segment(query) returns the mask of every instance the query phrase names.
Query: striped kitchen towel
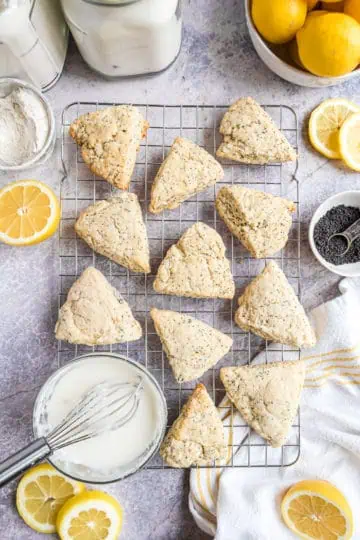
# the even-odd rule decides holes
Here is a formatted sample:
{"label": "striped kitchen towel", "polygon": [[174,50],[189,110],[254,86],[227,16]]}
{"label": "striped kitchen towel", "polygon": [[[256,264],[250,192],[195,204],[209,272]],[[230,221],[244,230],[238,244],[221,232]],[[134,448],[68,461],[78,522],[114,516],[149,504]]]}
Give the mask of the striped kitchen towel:
{"label": "striped kitchen towel", "polygon": [[[282,468],[255,468],[195,469],[191,470],[189,503],[190,509],[199,527],[218,540],[288,540],[293,537],[281,520],[279,509],[281,499],[284,493],[292,484],[301,480],[317,478],[330,481],[343,491],[353,509],[354,519],[354,539],[360,540],[360,310],[360,279],[346,279],[341,281],[339,287],[341,295],[313,310],[311,317],[318,339],[317,345],[311,350],[303,351],[302,358],[307,364],[307,375],[301,403],[301,457],[293,466]],[[248,448],[240,445],[248,436],[248,428],[233,428],[232,425],[244,423],[238,413],[231,416],[224,407],[229,403],[224,401],[220,405],[219,411],[223,418],[229,445],[239,445],[239,449],[233,456],[234,463],[244,464],[248,458]],[[268,447],[268,463],[278,460],[278,450]],[[294,459],[298,448],[286,447],[286,452],[294,452]],[[252,448],[251,464],[256,465],[256,456]],[[253,362],[263,362],[262,352]],[[287,454],[285,462],[292,462],[292,456]],[[263,461],[263,456],[259,455],[259,463]],[[263,451],[260,445],[258,451]]]}

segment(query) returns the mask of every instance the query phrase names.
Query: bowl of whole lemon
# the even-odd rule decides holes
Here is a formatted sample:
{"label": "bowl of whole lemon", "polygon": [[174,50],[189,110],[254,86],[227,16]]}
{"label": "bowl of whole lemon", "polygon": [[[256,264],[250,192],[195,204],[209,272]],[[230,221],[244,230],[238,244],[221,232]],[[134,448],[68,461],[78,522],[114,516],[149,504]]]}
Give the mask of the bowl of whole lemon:
{"label": "bowl of whole lemon", "polygon": [[270,69],[285,80],[300,85],[310,87],[321,87],[332,86],[360,76],[360,0],[348,0],[320,2],[316,0],[245,0],[246,20],[252,42],[259,56]]}

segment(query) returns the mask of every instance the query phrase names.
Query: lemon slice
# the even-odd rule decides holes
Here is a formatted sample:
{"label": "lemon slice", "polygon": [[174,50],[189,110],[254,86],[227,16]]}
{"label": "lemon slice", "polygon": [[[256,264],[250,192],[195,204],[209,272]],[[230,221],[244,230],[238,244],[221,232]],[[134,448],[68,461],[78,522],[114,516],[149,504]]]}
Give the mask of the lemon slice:
{"label": "lemon slice", "polygon": [[57,532],[61,540],[117,540],[122,526],[123,513],[121,505],[111,495],[98,491],[90,491],[76,496],[69,500],[59,511],[56,523]]}
{"label": "lemon slice", "polygon": [[343,159],[347,166],[356,171],[360,171],[360,113],[356,113],[347,118],[347,119],[342,126],[339,135],[340,151]]}
{"label": "lemon slice", "polygon": [[343,494],[334,486],[326,481],[316,480],[309,480],[300,482],[291,487],[289,491],[284,496],[281,507],[282,516],[286,524],[298,537],[309,540],[315,539],[322,540],[347,540],[351,538],[353,533],[353,521],[351,509]]}
{"label": "lemon slice", "polygon": [[341,159],[339,144],[339,132],[342,125],[349,116],[360,111],[360,107],[353,103],[345,99],[339,98],[327,99],[315,109],[310,116],[309,127],[309,136],[312,146],[322,154],[331,159]]}
{"label": "lemon slice", "polygon": [[60,204],[54,192],[46,184],[33,180],[21,180],[21,181],[10,183],[0,190],[0,241],[15,246],[19,246],[32,245],[41,242],[51,236],[56,230],[59,224],[60,218]]}
{"label": "lemon slice", "polygon": [[16,497],[16,504],[18,512],[27,525],[38,532],[45,533],[52,533],[56,532],[56,528],[55,524],[58,511],[69,498],[84,491],[85,486],[60,474],[55,468],[48,464],[42,464],[31,469],[23,476],[18,485]]}

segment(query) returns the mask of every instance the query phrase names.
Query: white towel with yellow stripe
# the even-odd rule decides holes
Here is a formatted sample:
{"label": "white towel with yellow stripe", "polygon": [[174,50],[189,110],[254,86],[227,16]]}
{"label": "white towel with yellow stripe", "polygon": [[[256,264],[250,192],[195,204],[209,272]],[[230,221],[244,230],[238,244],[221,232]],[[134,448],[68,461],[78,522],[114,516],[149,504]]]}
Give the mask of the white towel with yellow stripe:
{"label": "white towel with yellow stripe", "polygon": [[[339,286],[341,296],[313,310],[311,316],[318,339],[317,345],[312,349],[303,352],[302,358],[307,364],[307,376],[301,404],[301,456],[294,466],[279,468],[255,468],[195,469],[191,471],[189,505],[198,526],[217,540],[290,540],[294,536],[282,523],[279,511],[280,502],[285,490],[299,480],[316,478],[330,481],[343,491],[352,508],[354,516],[354,539],[360,539],[360,279],[343,279]],[[231,444],[239,444],[240,448],[233,458],[235,464],[245,464],[249,457],[248,447],[240,447],[247,434],[247,428],[228,429]],[[255,451],[251,447],[251,465],[264,462],[263,449],[260,445]],[[280,449],[268,449],[268,463],[278,463]],[[286,455],[283,461],[287,463],[296,457],[297,448],[285,447],[286,452],[294,452],[294,456]],[[231,420],[229,416],[223,422],[228,425]],[[254,361],[261,361],[261,354]],[[233,422],[240,420],[234,415]],[[290,434],[289,443],[294,435]]]}

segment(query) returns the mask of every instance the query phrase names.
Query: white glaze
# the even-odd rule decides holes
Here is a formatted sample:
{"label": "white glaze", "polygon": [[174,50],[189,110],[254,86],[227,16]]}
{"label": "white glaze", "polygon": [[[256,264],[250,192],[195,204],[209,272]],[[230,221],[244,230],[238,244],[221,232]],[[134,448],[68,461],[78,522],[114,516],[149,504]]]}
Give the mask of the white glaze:
{"label": "white glaze", "polygon": [[[95,472],[95,478],[112,476],[116,478],[121,468],[120,477],[137,469],[144,457],[149,453],[160,432],[163,421],[163,411],[161,399],[156,387],[148,378],[144,377],[140,403],[134,418],[124,426],[115,431],[102,434],[98,437],[69,446],[55,452],[52,458],[53,462],[66,472],[77,477],[88,477],[90,482]],[[90,357],[88,361],[76,364],[59,378],[46,394],[43,399],[41,419],[39,426],[39,434],[44,435],[60,423],[63,419],[89,389],[102,382],[124,382],[135,380],[139,373],[138,369],[132,365],[109,357],[99,355]]]}

